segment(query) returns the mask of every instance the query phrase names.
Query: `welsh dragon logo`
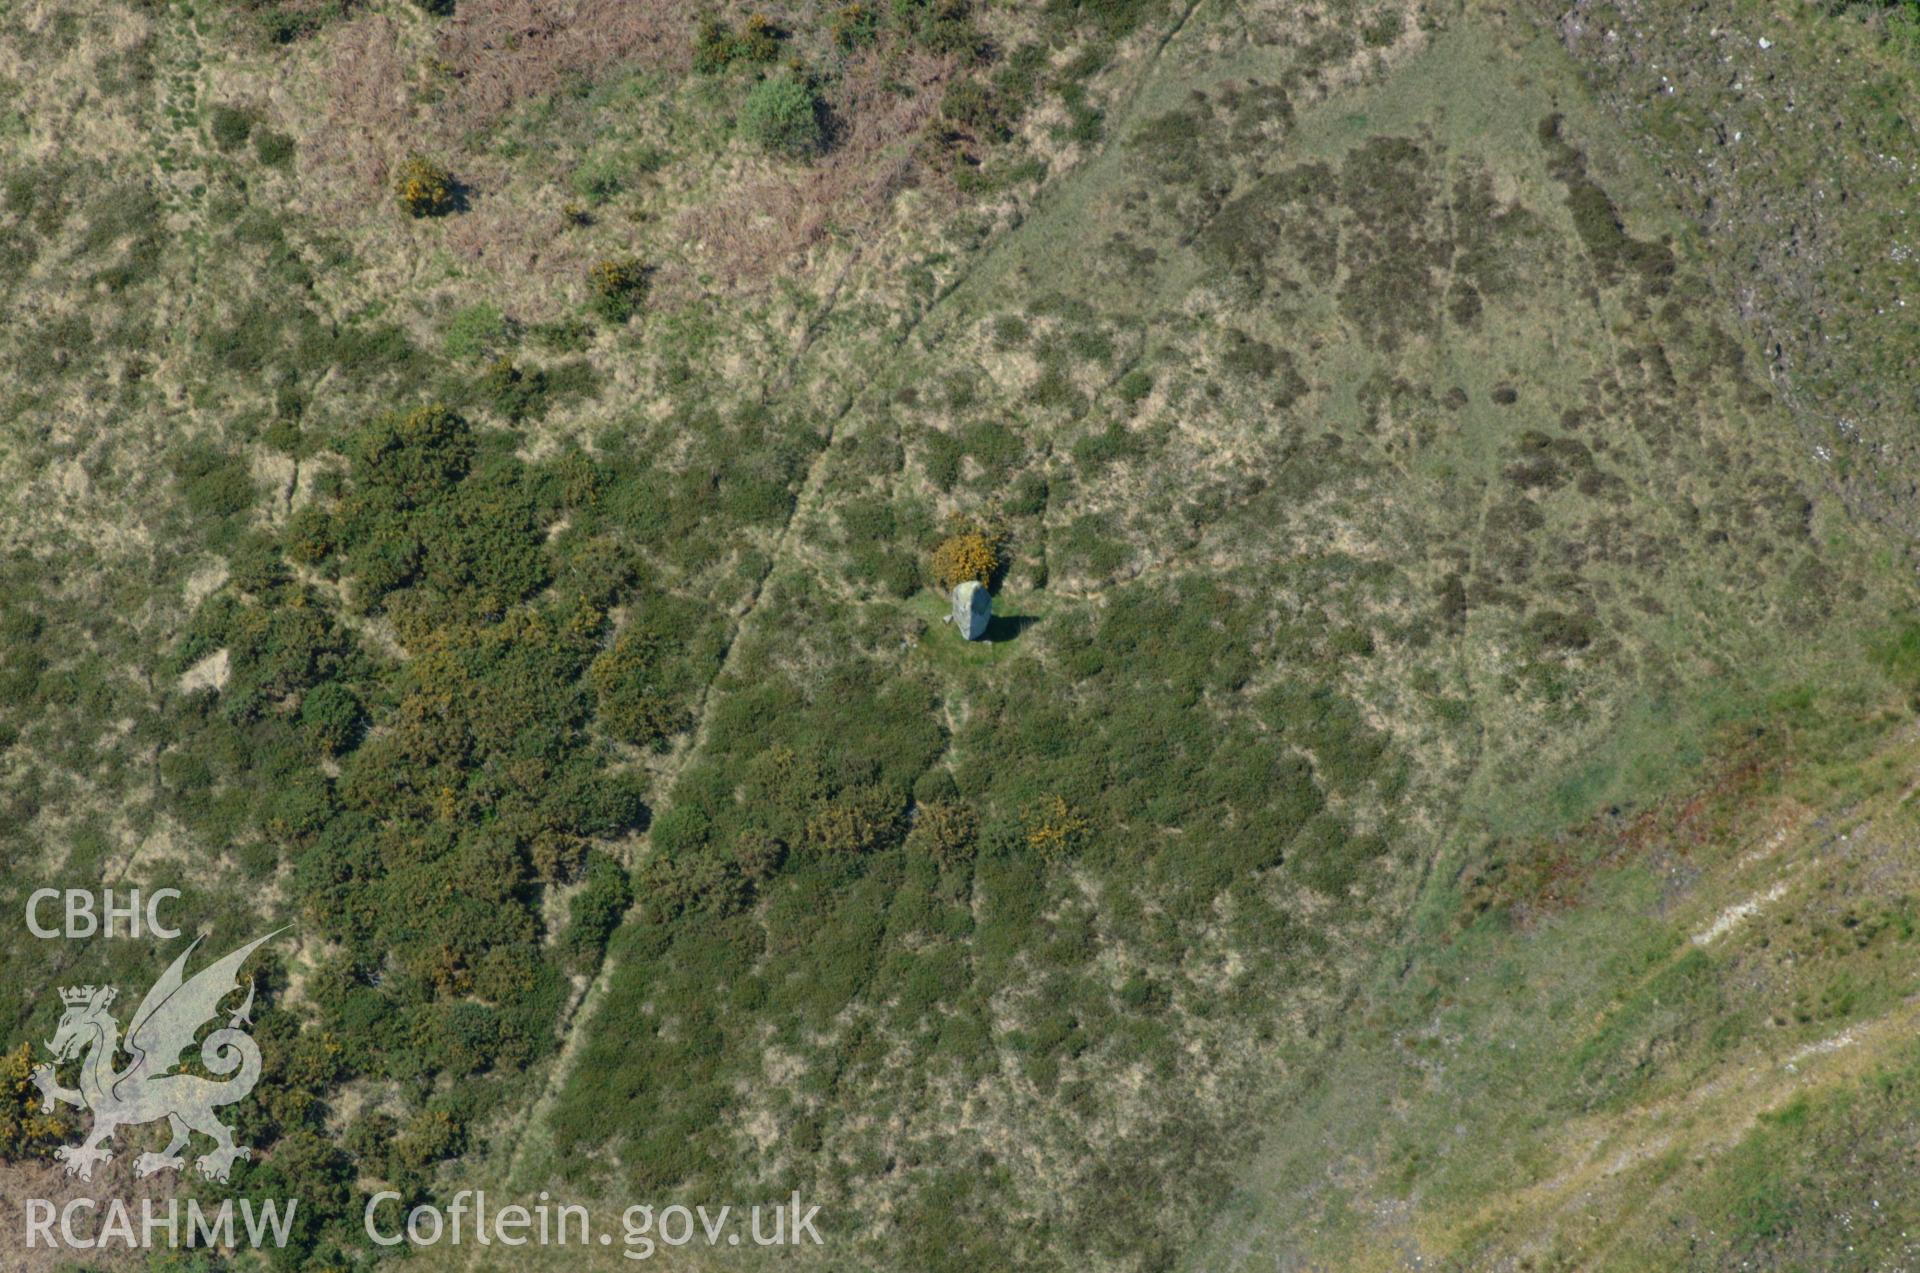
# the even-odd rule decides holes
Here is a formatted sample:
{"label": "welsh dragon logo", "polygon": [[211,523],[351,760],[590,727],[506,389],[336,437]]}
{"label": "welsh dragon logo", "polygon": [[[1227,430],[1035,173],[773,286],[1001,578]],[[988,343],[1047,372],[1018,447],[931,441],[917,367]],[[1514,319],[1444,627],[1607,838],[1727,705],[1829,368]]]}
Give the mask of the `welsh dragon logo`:
{"label": "welsh dragon logo", "polygon": [[[239,971],[249,956],[277,931],[238,949],[188,979],[182,974],[199,938],[181,953],[145,996],[130,1020],[124,1041],[110,1007],[118,993],[112,986],[63,988],[60,992],[66,1008],[48,1048],[55,1063],[37,1065],[31,1075],[48,1109],[55,1101],[92,1112],[93,1125],[83,1144],[56,1149],[67,1173],[90,1181],[95,1165],[112,1159],[106,1145],[118,1129],[167,1118],[172,1138],[162,1153],[141,1153],[134,1165],[140,1177],[185,1165],[181,1153],[195,1131],[213,1139],[214,1147],[195,1161],[200,1172],[210,1180],[227,1181],[234,1160],[250,1158],[250,1148],[234,1144],[233,1131],[215,1118],[214,1109],[245,1099],[261,1076],[261,1054],[255,1041],[240,1026],[250,1023],[254,984],[247,978],[245,1001],[197,1046],[200,1062],[218,1080],[175,1071],[201,1028],[218,1017],[220,1001],[239,988]],[[58,1085],[54,1067],[82,1054],[78,1088]],[[122,1050],[132,1059],[124,1069],[114,1070],[116,1054]]]}

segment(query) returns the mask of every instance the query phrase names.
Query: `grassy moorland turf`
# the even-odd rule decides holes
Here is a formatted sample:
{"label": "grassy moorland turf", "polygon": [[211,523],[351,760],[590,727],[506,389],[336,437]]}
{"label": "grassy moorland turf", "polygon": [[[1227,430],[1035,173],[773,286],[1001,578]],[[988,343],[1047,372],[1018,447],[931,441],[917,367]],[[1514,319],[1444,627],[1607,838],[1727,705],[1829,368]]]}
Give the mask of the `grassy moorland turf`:
{"label": "grassy moorland turf", "polygon": [[[1731,725],[1812,710],[1791,689],[1821,683],[1820,712],[1868,720],[1894,688],[1864,660],[1860,635],[1782,642],[1779,629],[1851,608],[1876,623],[1884,581],[1831,506],[1803,494],[1783,412],[1757,382],[1675,222],[1638,213],[1645,176],[1624,153],[1578,153],[1592,116],[1563,53],[1523,32],[1470,23],[1408,42],[1389,74],[1312,105],[1272,54],[1200,55],[1176,38],[1104,151],[1071,176],[967,275],[851,407],[796,518],[806,548],[776,568],[773,602],[751,616],[717,696],[714,734],[675,788],[651,845],[670,858],[772,831],[787,791],[753,775],[812,753],[931,801],[956,789],[984,820],[973,867],[924,873],[871,851],[856,878],[799,862],[760,912],[645,912],[615,944],[610,989],[558,1118],[561,1148],[607,1143],[633,1193],[678,1184],[703,1194],[792,1186],[837,1200],[851,1236],[933,1267],[1048,1261],[1060,1249],[1127,1265],[1143,1241],[1178,1250],[1240,1144],[1245,1111],[1303,1081],[1434,857],[1452,867],[1463,838],[1544,834],[1609,804],[1641,807],[1722,748]],[[1044,581],[1051,608],[1014,649],[961,669],[914,654],[942,637],[928,602],[902,615],[862,564],[918,517],[930,487],[1006,510],[1019,572]],[[1055,793],[1087,820],[1071,868],[1021,863],[1022,818]],[[790,668],[844,666],[864,656],[824,697],[782,684]],[[1259,1254],[1305,1244],[1311,1216],[1261,1231]],[[705,1076],[713,1100],[680,1114],[687,1075]],[[1289,795],[1288,756],[1310,758],[1312,783]],[[808,776],[806,802],[831,808],[833,778]],[[1155,1108],[1114,1101],[1144,1074]],[[1631,963],[1630,924],[1605,929]],[[1012,968],[1038,995],[1003,989]]]}
{"label": "grassy moorland turf", "polygon": [[[1549,1263],[1831,1259],[1842,1145],[1891,1163],[1913,1080],[1896,1047],[1911,924],[1899,854],[1913,641],[1897,638],[1911,580],[1835,490],[1738,309],[1737,281],[1549,26],[1467,5],[894,6],[870,34],[802,5],[766,49],[674,10],[586,46],[482,39],[499,7],[472,0],[447,20],[402,7],[86,5],[3,16],[5,408],[0,908],[46,882],[177,884],[218,933],[295,919],[259,1019],[269,1073],[244,1132],[265,1151],[234,1186],[307,1200],[295,1265],[354,1259],[359,1195],[378,1182],[423,1198],[473,1186],[660,1205],[802,1196],[825,1207],[826,1268],[1215,1268],[1297,1253],[1337,1264],[1530,1255]],[[928,550],[951,526],[987,522],[1005,537],[1000,640],[958,643],[925,579]],[[815,71],[822,155],[798,159],[735,126],[765,67],[790,57]],[[138,979],[162,951],[132,942],[49,948],[6,928],[0,946],[21,984]],[[448,164],[463,193],[443,217],[407,218],[387,185],[406,142]],[[62,83],[99,83],[82,128],[54,137]],[[58,1000],[19,1001],[6,1041],[46,1038]]]}
{"label": "grassy moorland turf", "polygon": [[[1357,1002],[1350,1031],[1314,1080],[1282,1096],[1269,1142],[1190,1261],[1191,1268],[1267,1267],[1276,1249],[1334,1267],[1495,1266],[1554,1268],[1895,1267],[1914,1258],[1912,1035],[1911,702],[1812,679],[1740,709],[1705,754],[1666,730],[1677,701],[1664,695],[1621,723],[1600,762],[1559,770],[1515,791],[1483,786],[1404,936]],[[1713,222],[1713,236],[1693,250],[1723,279],[1769,344],[1769,370],[1795,420],[1813,472],[1827,466],[1863,519],[1903,525],[1911,510],[1896,496],[1907,425],[1883,404],[1909,384],[1910,318],[1894,302],[1911,168],[1900,102],[1911,102],[1915,68],[1895,10],[1834,15],[1731,5],[1642,24],[1605,5],[1584,10],[1565,35],[1605,110],[1648,140],[1678,209]],[[1906,636],[1858,634],[1859,658],[1885,660],[1895,688],[1911,684]],[[1732,707],[1740,700],[1697,687],[1686,700]]]}

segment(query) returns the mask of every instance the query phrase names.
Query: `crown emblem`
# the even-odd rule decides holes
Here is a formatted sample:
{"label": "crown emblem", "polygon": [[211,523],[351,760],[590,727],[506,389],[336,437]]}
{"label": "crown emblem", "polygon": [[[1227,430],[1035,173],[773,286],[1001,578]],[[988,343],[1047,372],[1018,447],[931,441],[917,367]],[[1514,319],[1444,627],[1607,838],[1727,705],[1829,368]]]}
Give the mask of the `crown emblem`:
{"label": "crown emblem", "polygon": [[79,987],[63,987],[59,992],[63,1001],[70,1006],[83,1006],[91,1003],[98,991],[105,991],[100,1006],[110,1003],[117,993],[113,987],[99,987],[90,984]]}

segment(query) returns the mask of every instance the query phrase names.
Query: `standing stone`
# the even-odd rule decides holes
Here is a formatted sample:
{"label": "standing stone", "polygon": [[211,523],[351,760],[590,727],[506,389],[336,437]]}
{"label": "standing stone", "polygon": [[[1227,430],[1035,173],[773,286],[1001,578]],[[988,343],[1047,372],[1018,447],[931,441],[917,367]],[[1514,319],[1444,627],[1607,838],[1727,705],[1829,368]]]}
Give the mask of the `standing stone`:
{"label": "standing stone", "polygon": [[974,581],[961,582],[953,591],[951,621],[963,638],[970,641],[979,640],[985,636],[991,615],[991,597],[986,587]]}

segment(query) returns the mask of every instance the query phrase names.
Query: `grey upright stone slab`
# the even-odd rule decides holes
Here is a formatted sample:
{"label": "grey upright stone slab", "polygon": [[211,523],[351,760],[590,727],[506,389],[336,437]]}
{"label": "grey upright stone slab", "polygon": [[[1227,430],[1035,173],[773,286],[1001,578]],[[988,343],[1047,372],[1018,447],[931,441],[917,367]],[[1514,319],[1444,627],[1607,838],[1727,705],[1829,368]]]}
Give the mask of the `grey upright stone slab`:
{"label": "grey upright stone slab", "polygon": [[964,639],[971,641],[982,639],[986,633],[991,614],[991,595],[983,585],[973,581],[965,581],[953,590],[951,620]]}

